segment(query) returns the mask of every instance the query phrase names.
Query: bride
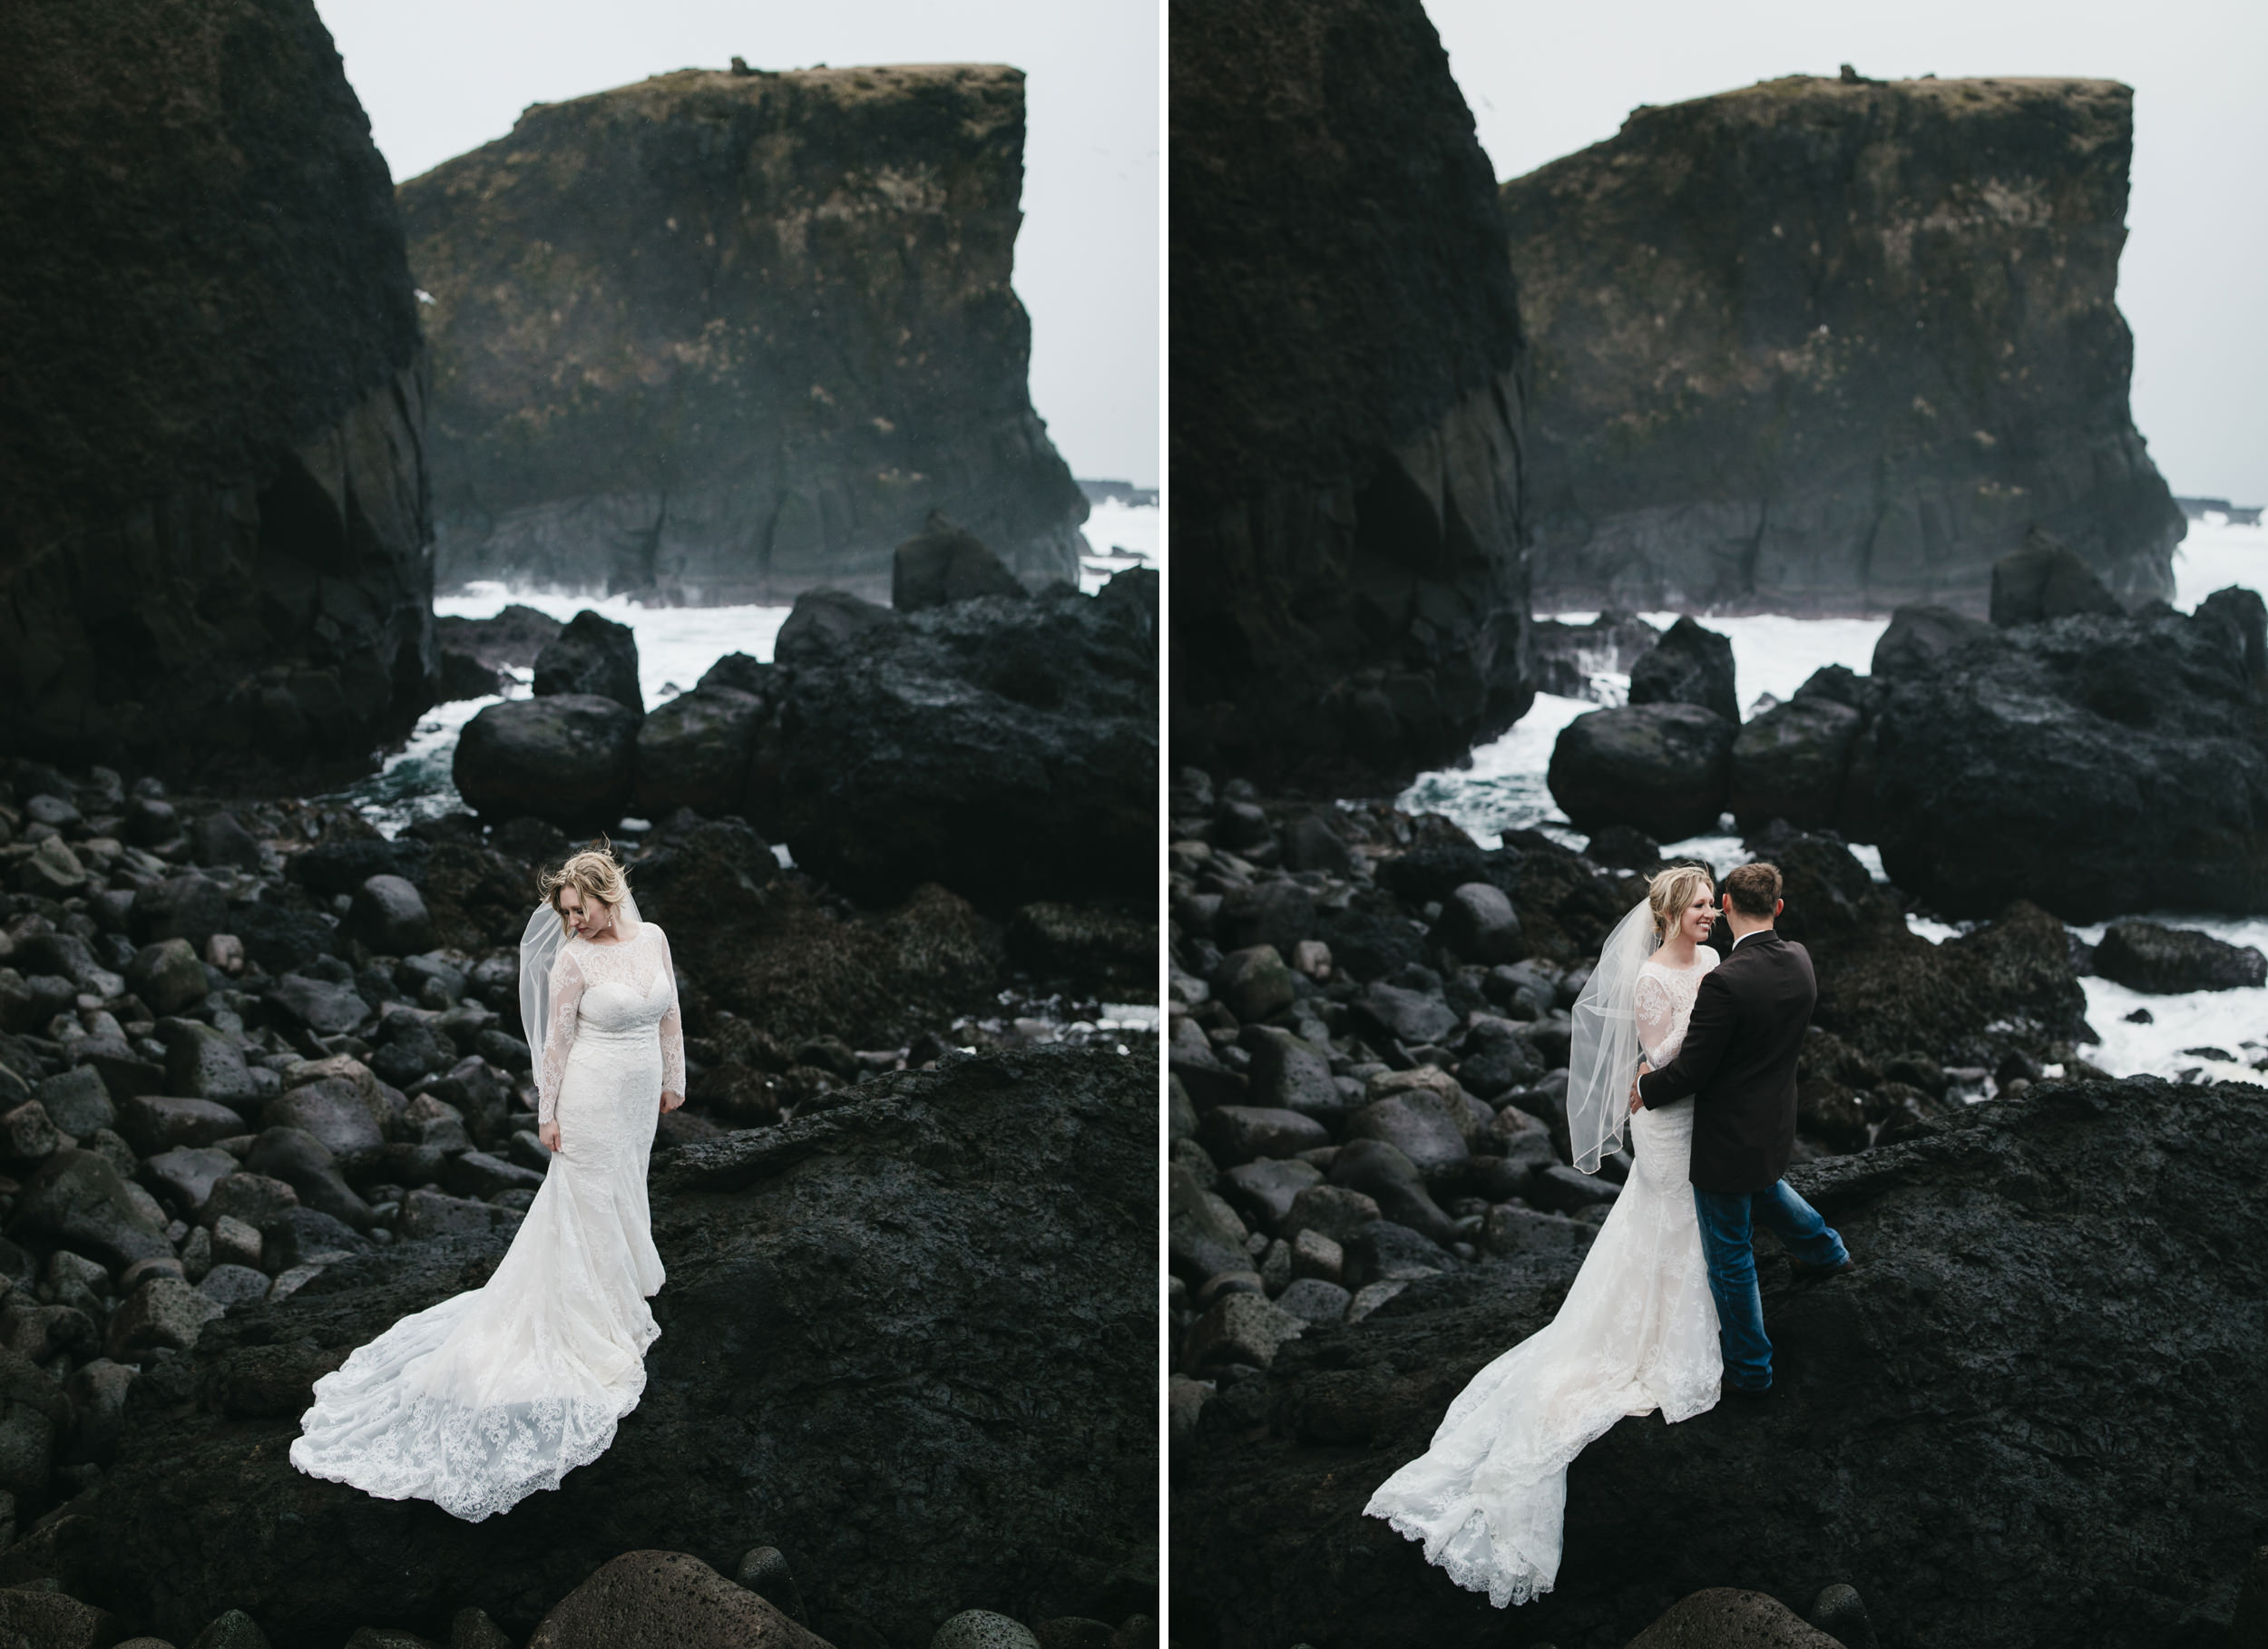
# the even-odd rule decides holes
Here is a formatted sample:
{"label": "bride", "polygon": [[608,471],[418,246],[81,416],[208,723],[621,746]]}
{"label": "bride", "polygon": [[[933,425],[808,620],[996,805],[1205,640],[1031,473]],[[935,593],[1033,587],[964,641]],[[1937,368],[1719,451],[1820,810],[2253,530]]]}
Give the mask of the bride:
{"label": "bride", "polygon": [[645,1176],[659,1114],[683,1104],[684,1053],[673,967],[662,929],[640,921],[622,873],[607,851],[581,851],[541,880],[542,898],[521,944],[521,1000],[540,1093],[539,1136],[552,1153],[548,1173],[507,1253],[486,1284],[402,1319],[318,1381],[288,1457],[297,1469],[389,1499],[426,1498],[467,1522],[502,1512],[603,1453],[644,1390],[643,1353],[660,1332],[646,1300],[661,1288],[666,1273],[651,1238]]}
{"label": "bride", "polygon": [[1453,1401],[1424,1455],[1400,1468],[1364,1508],[1412,1539],[1461,1587],[1487,1592],[1497,1607],[1526,1602],[1551,1589],[1559,1565],[1568,1463],[1620,1417],[1661,1410],[1667,1422],[1683,1421],[1715,1406],[1723,1372],[1716,1308],[1708,1285],[1695,1198],[1687,1179],[1694,1100],[1631,1112],[1628,1097],[1641,1060],[1658,1069],[1678,1051],[1700,981],[1719,958],[1703,944],[1716,915],[1708,872],[1685,865],[1655,875],[1647,897],[1616,926],[1574,1010],[1567,1114],[1576,1167],[1593,1173],[1629,1124],[1636,1166],[1600,1228],[1555,1320],[1481,1370]]}

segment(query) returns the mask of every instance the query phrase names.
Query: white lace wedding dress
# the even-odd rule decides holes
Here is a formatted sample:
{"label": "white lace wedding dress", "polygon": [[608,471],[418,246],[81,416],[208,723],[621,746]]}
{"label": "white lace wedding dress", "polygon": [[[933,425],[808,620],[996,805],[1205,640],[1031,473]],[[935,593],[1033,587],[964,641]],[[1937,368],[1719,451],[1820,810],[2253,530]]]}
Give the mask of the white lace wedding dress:
{"label": "white lace wedding dress", "polygon": [[[1634,1171],[1608,1215],[1555,1320],[1482,1369],[1452,1402],[1424,1455],[1403,1467],[1377,1490],[1364,1509],[1411,1538],[1461,1586],[1487,1593],[1498,1607],[1526,1602],[1552,1589],[1561,1555],[1567,1466],[1619,1418],[1661,1410],[1667,1422],[1683,1421],[1715,1406],[1722,1371],[1716,1308],[1709,1291],[1689,1173],[1693,1101],[1688,1098],[1630,1117]],[[1676,971],[1650,959],[1640,968],[1634,992],[1638,1035],[1649,1064],[1658,1068],[1678,1051],[1701,979],[1719,959],[1702,946],[1692,967]]]}
{"label": "white lace wedding dress", "polygon": [[603,1453],[643,1392],[643,1353],[660,1332],[647,1303],[666,1276],[652,1238],[645,1178],[663,1091],[684,1091],[683,1044],[673,970],[663,931],[650,922],[614,945],[568,940],[551,975],[551,1010],[538,1078],[541,1120],[558,1122],[561,1144],[512,1246],[485,1285],[402,1319],[318,1381],[288,1457],[298,1469],[390,1499],[421,1498],[469,1522],[503,1511]]}

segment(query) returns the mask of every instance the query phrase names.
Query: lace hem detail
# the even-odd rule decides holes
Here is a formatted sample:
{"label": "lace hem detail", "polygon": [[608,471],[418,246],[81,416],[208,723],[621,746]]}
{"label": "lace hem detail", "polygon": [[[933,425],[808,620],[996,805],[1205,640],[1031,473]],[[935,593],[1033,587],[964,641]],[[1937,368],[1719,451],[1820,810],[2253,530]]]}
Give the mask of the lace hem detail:
{"label": "lace hem detail", "polygon": [[[1364,1514],[1383,1519],[1401,1535],[1425,1547],[1427,1558],[1461,1588],[1487,1595],[1493,1607],[1503,1608],[1524,1605],[1553,1590],[1557,1566],[1548,1575],[1527,1566],[1510,1572],[1491,1564],[1471,1560],[1450,1549],[1451,1542],[1445,1537],[1437,1543],[1433,1534],[1414,1512],[1382,1508],[1380,1496],[1374,1495]],[[1477,1523],[1480,1541],[1489,1542],[1486,1514],[1475,1506],[1456,1532],[1461,1537]]]}

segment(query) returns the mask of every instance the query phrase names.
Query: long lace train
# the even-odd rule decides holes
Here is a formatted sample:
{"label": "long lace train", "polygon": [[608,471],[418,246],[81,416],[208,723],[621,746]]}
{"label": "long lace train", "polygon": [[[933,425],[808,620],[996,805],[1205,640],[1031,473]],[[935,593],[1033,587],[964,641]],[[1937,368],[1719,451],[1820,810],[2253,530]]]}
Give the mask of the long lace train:
{"label": "long lace train", "polygon": [[1692,1119],[1690,1099],[1631,1118],[1635,1169],[1602,1225],[1555,1321],[1491,1362],[1455,1398],[1424,1455],[1403,1467],[1376,1491],[1364,1509],[1424,1547],[1425,1556],[1461,1587],[1486,1593],[1498,1607],[1526,1602],[1551,1589],[1561,1556],[1567,1468],[1579,1452],[1621,1418],[1661,1410],[1667,1421],[1681,1421],[1715,1406],[1723,1364],[1688,1175]]}

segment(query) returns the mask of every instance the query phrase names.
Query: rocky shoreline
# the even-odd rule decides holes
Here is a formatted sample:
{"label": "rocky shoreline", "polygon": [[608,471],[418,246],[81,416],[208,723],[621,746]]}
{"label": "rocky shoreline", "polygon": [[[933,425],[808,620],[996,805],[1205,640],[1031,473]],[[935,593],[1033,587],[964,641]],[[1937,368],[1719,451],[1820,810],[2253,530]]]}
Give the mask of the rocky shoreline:
{"label": "rocky shoreline", "polygon": [[[1154,1038],[1103,1014],[1153,990],[1156,931],[1125,893],[1110,820],[1060,814],[901,846],[894,877],[846,878],[865,902],[781,856],[737,807],[778,797],[748,778],[760,743],[797,759],[796,695],[860,631],[875,631],[859,667],[908,695],[972,659],[999,685],[1051,636],[1057,701],[1040,711],[965,683],[927,737],[959,765],[949,779],[898,771],[902,805],[947,826],[990,776],[970,752],[976,727],[1003,748],[1044,718],[1060,750],[1124,755],[1136,792],[1144,756],[1095,705],[1155,647],[1139,591],[1148,574],[1098,600],[992,595],[904,614],[826,591],[801,603],[780,667],[724,660],[699,688],[644,717],[629,633],[586,614],[537,653],[538,697],[491,707],[504,720],[601,704],[630,723],[639,795],[671,776],[722,814],[679,805],[621,853],[645,915],[671,932],[688,1031],[688,1106],[660,1119],[655,1176],[657,1235],[673,1274],[649,1399],[624,1433],[693,1460],[738,1447],[779,1497],[728,1515],[735,1488],[685,1526],[683,1466],[655,1472],[652,1505],[550,1536],[540,1580],[483,1593],[480,1537],[453,1529],[348,1584],[331,1556],[280,1558],[287,1533],[423,1515],[288,1473],[281,1458],[312,1381],[396,1317],[481,1282],[506,1246],[546,1167],[518,1005],[517,950],[539,871],[578,843],[458,754],[461,788],[486,810],[423,819],[389,840],[348,807],[296,797],[174,794],[157,779],[14,761],[0,779],[0,1251],[1,1566],[186,1643],[229,1608],[246,1609],[274,1644],[326,1644],[379,1622],[444,1634],[452,1609],[479,1606],[520,1639],[572,1587],[628,1545],[683,1542],[723,1580],[757,1545],[791,1553],[814,1629],[855,1643],[920,1644],[955,1610],[1006,1603],[1026,1622],[1146,1615],[1157,1578],[1143,1471],[1151,1363]],[[307,1510],[230,1537],[233,1568],[179,1529],[209,1526],[249,1472]],[[847,1176],[821,1200],[838,1236],[812,1248],[807,1220],[766,1246],[762,1198],[827,1172]],[[987,1558],[962,1535],[970,1494],[1054,1508]],[[833,1408],[855,1367],[876,1482],[850,1484]],[[694,1445],[688,1438],[789,1366],[762,1411],[796,1417]],[[634,1452],[617,1448],[557,1498],[620,1502]],[[855,845],[861,827],[806,797],[797,840]],[[868,1252],[876,1308],[911,1289],[892,1330],[843,1298]],[[710,699],[747,713],[738,750],[690,714]],[[836,720],[824,734],[854,760],[862,729]],[[520,1532],[569,1515],[548,1508],[498,1521]],[[572,797],[576,776],[564,763],[534,776]],[[874,737],[924,737],[913,708]],[[951,1302],[956,1332],[909,1326]],[[694,1218],[671,1202],[738,1192]],[[904,1473],[934,1487],[904,1508]],[[770,1340],[793,1328],[800,1364]]]}
{"label": "rocky shoreline", "polygon": [[[1449,1399],[1479,1365],[1549,1319],[1630,1165],[1618,1154],[1595,1178],[1569,1167],[1564,1107],[1569,1008],[1607,929],[1637,901],[1660,850],[1629,826],[1602,826],[1584,854],[1522,830],[1485,849],[1447,819],[1374,803],[1306,803],[1183,769],[1171,794],[1169,1301],[1177,1631],[1193,1644],[1257,1645],[1353,1634],[1366,1643],[1493,1642],[1501,1625],[1358,1510],[1368,1488],[1421,1447]],[[2181,1286],[2205,1301],[2210,1269],[2190,1231],[2253,1217],[2239,1206],[2204,1210],[2175,1182],[2089,1177],[2155,1130],[2178,1137],[2201,1106],[2220,1128],[2253,1127],[2246,1089],[2112,1081],[2075,1052],[2088,1040],[2082,969],[2165,990],[2247,983],[2266,966],[2256,953],[2142,922],[2118,922],[2093,954],[2046,912],[2018,901],[1968,934],[1935,946],[1907,931],[1901,894],[1873,881],[1837,835],[1771,820],[1747,844],[1787,875],[1783,930],[1812,950],[1822,994],[1802,1059],[1796,1175],[1838,1219],[1899,1186],[1950,1221],[1972,1194],[2023,1201],[2061,1174],[2074,1258],[2092,1250],[2083,1210],[2099,1189],[2140,1243],[2181,1245]],[[1960,1590],[1932,1543],[1836,1546],[1832,1563],[1784,1517],[1753,1554],[1708,1545],[1634,1574],[1579,1547],[1620,1547],[1606,1527],[1655,1468],[1661,1429],[1622,1428],[1578,1464],[1562,1594],[1518,1623],[1539,1640],[1618,1646],[1686,1591],[1732,1583],[1801,1604],[1830,1582],[1855,1584],[1885,1626],[1921,1642],[2031,1643],[2005,1621],[1965,1626],[1950,1601]],[[1857,1222],[1854,1244],[1882,1266],[1862,1317],[1792,1324],[1793,1358],[1815,1355],[1823,1335],[1911,1335],[1917,1357],[1948,1329],[1910,1315],[1946,1285],[1905,1283],[1909,1271],[1972,1263],[1928,1234],[1936,1212],[1900,1218],[1895,1240]],[[2216,1547],[2158,1609],[2133,1602],[2147,1566],[2089,1576],[2154,1628],[2228,1609],[2240,1555]],[[2056,1308],[2118,1354],[2156,1365],[2173,1356],[2072,1272]],[[1716,1449],[1670,1498],[1691,1512],[1768,1492],[1769,1473]],[[2000,1176],[2004,1133],[2054,1117],[2048,1158]],[[1846,1424],[1861,1451],[1867,1405],[1839,1420],[1823,1382],[1784,1435]],[[2204,1303],[2194,1332],[2231,1348],[2251,1332],[2245,1304]],[[2068,1424],[2118,1430],[2113,1374]],[[1882,1416],[1924,1454],[1934,1433],[1897,1398]],[[1774,1332],[1806,1299],[1766,1266]],[[1666,1508],[1647,1549],[1672,1553],[1696,1527]],[[2189,1420],[2168,1432],[2183,1460],[2196,1460],[2218,1440]],[[2102,1115],[2116,1145],[2065,1134],[2069,1118]],[[2087,1539],[2113,1542],[2098,1501],[2087,1498]],[[1991,1311],[2016,1309],[2020,1287],[1996,1304],[1978,1294],[1976,1340]],[[1950,1139],[1976,1171],[1939,1175]],[[1924,1495],[1929,1472],[1917,1462],[1898,1492]],[[1981,1375],[2005,1371],[1981,1347],[1970,1353]],[[2022,1246],[2021,1213],[1993,1241]],[[1935,1554],[1901,1576],[1899,1551]],[[2224,1178],[2243,1153],[2214,1148]]]}

